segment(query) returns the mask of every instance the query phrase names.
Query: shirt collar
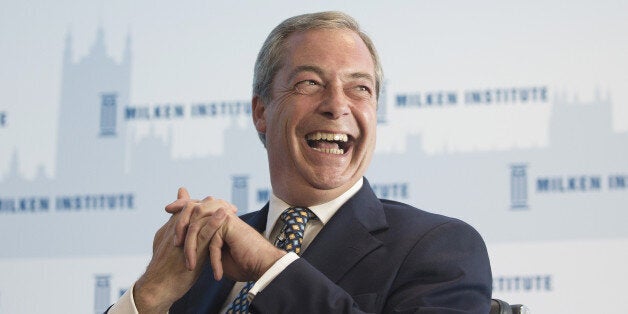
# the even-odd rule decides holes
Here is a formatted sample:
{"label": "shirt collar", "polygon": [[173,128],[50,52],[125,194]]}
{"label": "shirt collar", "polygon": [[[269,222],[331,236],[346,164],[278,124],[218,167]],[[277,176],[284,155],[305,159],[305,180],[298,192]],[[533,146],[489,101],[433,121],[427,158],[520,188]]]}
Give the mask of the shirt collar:
{"label": "shirt collar", "polygon": [[[363,186],[363,178],[360,178],[352,187],[336,198],[326,203],[309,207],[310,210],[316,215],[324,226],[342,205],[350,198],[357,193],[357,191]],[[276,196],[273,191],[271,195],[269,203],[269,209],[266,226],[264,233],[265,237],[269,238],[276,222],[283,211],[291,206]]]}

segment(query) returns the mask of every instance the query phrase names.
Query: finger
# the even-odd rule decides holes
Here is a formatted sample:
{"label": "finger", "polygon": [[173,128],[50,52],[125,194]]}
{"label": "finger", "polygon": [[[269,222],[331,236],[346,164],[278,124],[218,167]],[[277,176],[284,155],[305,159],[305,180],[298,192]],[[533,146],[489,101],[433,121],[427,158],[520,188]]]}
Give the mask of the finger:
{"label": "finger", "polygon": [[[199,248],[207,248],[217,231],[221,228],[225,221],[226,215],[224,209],[220,209],[212,215],[191,224],[186,239],[184,253],[186,257],[186,265],[188,265],[188,269],[193,270],[196,266],[197,258],[198,260],[197,252]],[[218,255],[218,261],[220,261],[220,255]],[[219,250],[223,246],[219,245]]]}
{"label": "finger", "polygon": [[188,228],[184,243],[183,242],[184,249],[184,253],[186,260],[186,266],[188,270],[192,270],[196,267],[197,249],[198,235],[202,227],[203,221],[196,221],[198,222],[191,223]]}
{"label": "finger", "polygon": [[216,203],[214,202],[214,198],[210,196],[208,196],[202,200],[195,206],[190,218],[191,221],[194,221],[210,215],[214,213],[216,209]]}
{"label": "finger", "polygon": [[205,197],[202,201],[201,199],[200,203],[207,203],[215,200],[215,198],[211,196],[209,196]]}
{"label": "finger", "polygon": [[166,205],[165,209],[167,213],[173,214],[179,212],[190,202],[199,203],[199,201],[198,200],[184,199],[177,199],[171,203],[167,205]]}
{"label": "finger", "polygon": [[223,238],[221,232],[217,231],[212,238],[210,242],[208,250],[209,250],[210,264],[211,265],[215,280],[219,281],[223,277],[222,254],[222,248],[224,244]]}
{"label": "finger", "polygon": [[189,193],[186,188],[182,187],[181,186],[178,190],[177,196],[177,200],[169,204],[165,207],[166,212],[173,214],[178,212],[182,210],[187,202],[191,201]]}
{"label": "finger", "polygon": [[222,279],[223,275],[222,260],[222,252],[221,248],[224,242],[223,242],[221,237],[217,237],[215,236],[210,243],[209,250],[210,262],[214,275],[214,279],[218,281]]}
{"label": "finger", "polygon": [[188,202],[185,208],[181,212],[180,217],[175,227],[175,246],[179,246],[183,245],[184,238],[187,238],[188,225],[215,213],[216,210],[222,206],[230,206],[230,204],[223,200],[216,200],[214,197],[208,196],[201,201],[201,203]]}
{"label": "finger", "polygon": [[[189,270],[193,270],[196,265],[198,246],[199,248],[199,240],[201,240],[200,246],[206,246],[219,225],[212,226],[213,221],[223,219],[220,215],[212,220],[212,215],[215,214],[215,210],[207,207],[208,202],[209,202],[215,199],[212,197],[206,197],[201,204],[198,204],[193,207],[191,211],[185,211],[184,213],[188,222],[188,225],[185,236],[185,242],[181,243],[184,247],[184,253],[186,257],[186,264]],[[206,225],[210,225],[208,230]],[[205,231],[202,234],[201,231]]]}
{"label": "finger", "polygon": [[190,199],[190,196],[186,188],[184,187],[180,187],[178,190],[178,194],[177,199]]}
{"label": "finger", "polygon": [[195,202],[188,201],[184,208],[181,211],[177,220],[175,227],[174,246],[180,246],[182,245],[188,231],[188,226],[190,223],[190,218],[193,212],[195,207],[199,204]]}
{"label": "finger", "polygon": [[185,207],[181,212],[180,217],[175,227],[175,246],[180,246],[184,244],[184,240],[187,236],[188,228],[189,224],[190,224],[212,214],[215,210],[214,208],[216,205],[210,202],[214,200],[214,198],[210,196],[202,200],[201,203],[197,202],[192,202],[188,201]]}
{"label": "finger", "polygon": [[178,190],[177,195],[177,200],[169,204],[165,207],[166,212],[173,214],[182,210],[187,202],[191,200],[188,192],[186,188],[182,187],[181,186]]}

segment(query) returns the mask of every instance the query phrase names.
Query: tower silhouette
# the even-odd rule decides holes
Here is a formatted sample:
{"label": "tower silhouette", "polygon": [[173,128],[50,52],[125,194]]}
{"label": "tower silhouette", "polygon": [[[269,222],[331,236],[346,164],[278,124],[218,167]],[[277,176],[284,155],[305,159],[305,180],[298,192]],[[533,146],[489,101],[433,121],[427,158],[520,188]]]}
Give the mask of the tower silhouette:
{"label": "tower silhouette", "polygon": [[130,37],[127,36],[126,47],[121,61],[117,62],[107,54],[103,29],[99,28],[88,54],[79,61],[73,62],[72,35],[67,34],[63,59],[63,70],[59,111],[56,164],[55,174],[57,178],[71,180],[87,176],[100,178],[109,176],[113,173],[120,173],[124,170],[126,130],[123,120],[123,106],[129,102],[131,56]]}

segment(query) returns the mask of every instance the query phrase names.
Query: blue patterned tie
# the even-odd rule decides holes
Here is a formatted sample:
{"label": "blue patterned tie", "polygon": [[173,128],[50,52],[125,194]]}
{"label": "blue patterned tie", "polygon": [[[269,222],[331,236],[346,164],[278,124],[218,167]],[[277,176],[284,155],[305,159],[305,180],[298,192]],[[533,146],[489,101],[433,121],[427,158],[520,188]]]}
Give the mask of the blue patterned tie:
{"label": "blue patterned tie", "polygon": [[[289,252],[293,252],[297,254],[301,254],[301,245],[303,240],[304,230],[309,219],[316,219],[316,215],[311,212],[308,208],[292,207],[287,209],[281,214],[280,219],[285,223],[274,244],[274,245]],[[247,297],[249,291],[255,283],[254,281],[248,281],[226,311],[227,314],[248,313],[248,308],[250,303]]]}

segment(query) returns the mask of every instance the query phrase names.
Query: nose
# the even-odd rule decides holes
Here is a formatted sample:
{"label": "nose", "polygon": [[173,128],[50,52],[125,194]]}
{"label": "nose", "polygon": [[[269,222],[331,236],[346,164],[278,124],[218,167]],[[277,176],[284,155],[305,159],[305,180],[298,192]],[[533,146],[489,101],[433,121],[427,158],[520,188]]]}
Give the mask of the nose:
{"label": "nose", "polygon": [[349,98],[346,94],[344,89],[340,86],[330,86],[328,85],[325,92],[326,96],[320,104],[318,109],[321,114],[330,119],[336,120],[346,115],[350,115],[350,107],[351,103]]}

